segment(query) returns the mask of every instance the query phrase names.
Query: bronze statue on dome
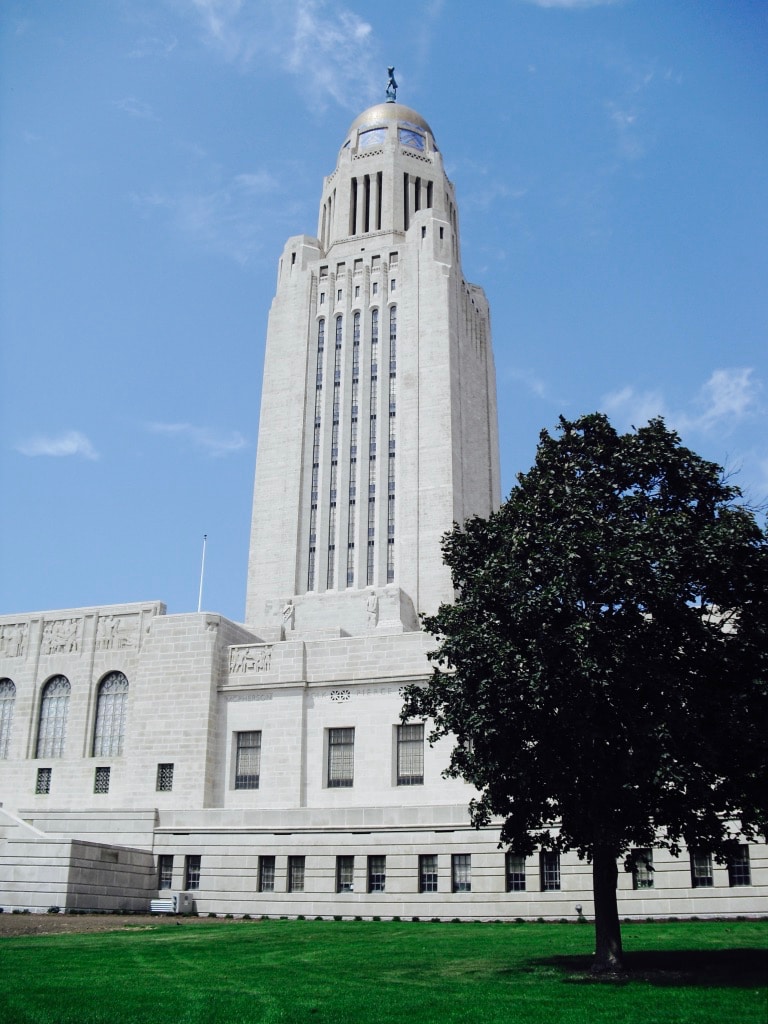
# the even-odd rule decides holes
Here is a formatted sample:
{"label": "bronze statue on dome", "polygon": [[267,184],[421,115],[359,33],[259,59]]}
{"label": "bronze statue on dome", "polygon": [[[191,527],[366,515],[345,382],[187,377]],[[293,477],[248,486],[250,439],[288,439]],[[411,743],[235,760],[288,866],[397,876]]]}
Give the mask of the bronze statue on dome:
{"label": "bronze statue on dome", "polygon": [[387,102],[396,103],[396,96],[398,87],[394,75],[395,66],[388,67],[388,82],[386,90]]}

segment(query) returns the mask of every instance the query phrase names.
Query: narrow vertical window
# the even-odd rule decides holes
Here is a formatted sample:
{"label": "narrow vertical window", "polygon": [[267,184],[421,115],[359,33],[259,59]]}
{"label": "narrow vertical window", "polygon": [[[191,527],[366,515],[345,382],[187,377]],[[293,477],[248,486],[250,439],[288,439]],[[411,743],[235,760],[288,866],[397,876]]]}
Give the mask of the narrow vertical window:
{"label": "narrow vertical window", "polygon": [[428,892],[438,892],[438,859],[436,854],[419,855],[419,891],[423,893]]}
{"label": "narrow vertical window", "polygon": [[653,872],[654,872],[652,853],[651,848],[640,848],[631,850],[632,875],[633,889],[637,890],[653,888],[654,884]]}
{"label": "narrow vertical window", "polygon": [[173,872],[173,855],[165,854],[161,854],[158,858],[158,890],[167,890],[172,888]]}
{"label": "narrow vertical window", "polygon": [[200,889],[201,869],[201,855],[188,855],[185,859],[185,868],[184,877],[185,883],[184,887],[185,891]]}
{"label": "narrow vertical window", "polygon": [[368,856],[368,892],[372,893],[385,891],[386,883],[386,856],[380,855]]}
{"label": "narrow vertical window", "polygon": [[542,891],[551,891],[560,890],[560,857],[557,852],[547,851],[541,851],[540,856],[540,873],[541,887]]}
{"label": "narrow vertical window", "polygon": [[5,678],[0,680],[0,759],[6,759],[8,755],[9,744],[15,700],[16,688],[12,680]]}
{"label": "narrow vertical window", "polygon": [[336,858],[336,891],[339,893],[354,891],[354,856],[343,855]]}
{"label": "narrow vertical window", "polygon": [[105,794],[109,793],[110,783],[110,767],[98,767],[95,769],[94,784],[94,793],[99,794]]}
{"label": "narrow vertical window", "polygon": [[35,795],[46,795],[50,793],[52,774],[52,768],[39,768],[37,772],[36,779]]}
{"label": "narrow vertical window", "polygon": [[303,892],[305,884],[305,856],[289,856],[288,861],[288,892]]}
{"label": "narrow vertical window", "polygon": [[62,758],[65,742],[69,700],[71,688],[69,682],[64,676],[58,675],[50,679],[44,688],[41,705],[36,752],[37,758]]}
{"label": "narrow vertical window", "polygon": [[122,755],[124,739],[129,685],[126,677],[121,672],[110,672],[99,684],[97,708],[93,744],[93,756],[109,757]]}
{"label": "narrow vertical window", "polygon": [[467,854],[454,854],[452,857],[452,892],[471,892],[471,855]]}
{"label": "narrow vertical window", "polygon": [[711,854],[707,851],[691,851],[691,874],[693,887],[712,887],[714,883],[712,860]]}
{"label": "narrow vertical window", "polygon": [[156,786],[156,791],[161,792],[169,792],[173,790],[174,763],[161,763],[157,765]]}
{"label": "narrow vertical window", "polygon": [[328,751],[327,782],[328,788],[338,788],[349,787],[353,786],[354,770],[354,728],[330,728],[328,732]]}
{"label": "narrow vertical window", "polygon": [[422,785],[424,781],[424,724],[406,724],[397,726],[397,786],[403,786]]}
{"label": "narrow vertical window", "polygon": [[526,890],[525,859],[523,856],[511,852],[507,852],[505,860],[506,882],[506,890],[510,892]]}
{"label": "narrow vertical window", "polygon": [[745,845],[740,845],[737,850],[728,857],[727,863],[729,883],[730,886],[747,886],[751,885],[751,874],[749,852],[749,848]]}
{"label": "narrow vertical window", "polygon": [[236,733],[236,746],[235,789],[258,789],[260,781],[261,737],[261,731],[247,731]]}
{"label": "narrow vertical window", "polygon": [[261,856],[259,859],[259,892],[273,892],[275,887],[275,856]]}

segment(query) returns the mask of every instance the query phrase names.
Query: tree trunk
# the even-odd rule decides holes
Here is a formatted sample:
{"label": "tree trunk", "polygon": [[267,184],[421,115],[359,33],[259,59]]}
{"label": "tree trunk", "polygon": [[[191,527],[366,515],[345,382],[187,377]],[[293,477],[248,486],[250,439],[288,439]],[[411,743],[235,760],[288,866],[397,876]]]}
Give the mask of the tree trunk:
{"label": "tree trunk", "polygon": [[594,850],[593,859],[593,892],[594,896],[596,944],[595,957],[592,967],[592,973],[620,973],[624,969],[620,926],[617,901],[617,888],[618,870],[616,854],[611,848],[597,846]]}

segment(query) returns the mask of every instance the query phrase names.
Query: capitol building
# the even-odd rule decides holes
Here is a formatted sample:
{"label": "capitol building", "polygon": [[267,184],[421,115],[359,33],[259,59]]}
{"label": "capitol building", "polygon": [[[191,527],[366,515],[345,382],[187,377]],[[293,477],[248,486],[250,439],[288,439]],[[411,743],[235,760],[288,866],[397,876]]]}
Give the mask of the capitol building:
{"label": "capitol building", "polygon": [[[428,743],[429,723],[401,721],[402,687],[428,679],[435,639],[421,631],[418,617],[453,599],[450,573],[441,560],[440,539],[457,521],[488,515],[501,504],[496,389],[488,302],[482,289],[463,278],[457,199],[433,131],[423,116],[392,98],[361,113],[342,137],[335,168],[323,181],[316,234],[291,236],[278,260],[266,344],[244,623],[209,612],[169,615],[159,601],[0,616],[0,908],[147,911],[153,900],[170,899],[199,913],[468,919],[567,918],[592,914],[592,870],[574,854],[515,856],[498,847],[498,827],[471,828],[467,807],[475,791],[461,780],[444,778],[450,742]],[[707,851],[637,851],[634,870],[618,876],[621,917],[768,914],[768,861],[764,846],[745,845],[728,865],[718,865]]]}

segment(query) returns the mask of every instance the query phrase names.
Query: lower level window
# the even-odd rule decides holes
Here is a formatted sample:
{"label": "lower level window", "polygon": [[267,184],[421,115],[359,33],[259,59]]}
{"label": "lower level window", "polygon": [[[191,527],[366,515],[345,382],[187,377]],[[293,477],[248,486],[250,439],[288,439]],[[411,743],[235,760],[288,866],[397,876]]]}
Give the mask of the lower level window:
{"label": "lower level window", "polygon": [[185,859],[185,890],[198,890],[200,887],[201,865],[201,855],[188,855]]}
{"label": "lower level window", "polygon": [[349,787],[353,786],[354,768],[354,740],[355,732],[354,728],[330,728],[328,732],[328,763],[327,784],[329,788]]}
{"label": "lower level window", "polygon": [[385,892],[386,874],[386,857],[377,855],[368,857],[368,892]]}
{"label": "lower level window", "polygon": [[273,892],[275,885],[275,856],[262,856],[259,860],[259,892]]}
{"label": "lower level window", "polygon": [[471,892],[471,855],[465,854],[456,854],[452,856],[452,892]]}
{"label": "lower level window", "polygon": [[707,851],[691,851],[691,874],[693,887],[712,887],[714,883],[712,861],[711,854]]}
{"label": "lower level window", "polygon": [[751,875],[749,854],[749,850],[748,846],[744,845],[738,848],[737,852],[729,857],[727,861],[729,882],[729,886],[747,886],[751,885]]}
{"label": "lower level window", "polygon": [[649,848],[632,849],[632,870],[633,890],[654,888],[652,850]]}
{"label": "lower level window", "polygon": [[163,890],[172,888],[173,867],[173,855],[164,854],[159,856],[158,861],[158,889]]}
{"label": "lower level window", "polygon": [[169,792],[173,790],[174,763],[161,763],[157,765],[156,787],[156,791],[161,792]]}
{"label": "lower level window", "polygon": [[109,792],[110,782],[110,767],[98,767],[95,769],[94,786],[94,793],[101,794],[105,794]]}
{"label": "lower level window", "polygon": [[343,855],[336,858],[336,870],[337,892],[354,892],[354,856]]}
{"label": "lower level window", "polygon": [[288,892],[304,892],[305,867],[305,856],[290,856],[288,859]]}
{"label": "lower level window", "polygon": [[433,854],[419,855],[419,892],[438,892],[438,868],[437,855]]}
{"label": "lower level window", "polygon": [[35,792],[37,794],[49,794],[51,785],[52,772],[52,768],[39,768],[37,774]]}
{"label": "lower level window", "polygon": [[236,754],[235,789],[259,789],[260,776],[261,742],[261,731],[248,731],[236,733]]}
{"label": "lower level window", "polygon": [[560,858],[559,853],[550,851],[541,851],[540,856],[540,869],[541,887],[542,891],[553,891],[560,890],[561,886],[560,877]]}
{"label": "lower level window", "polygon": [[525,866],[525,858],[520,855],[509,852],[506,855],[506,888],[508,892],[519,891],[525,891],[526,887]]}

